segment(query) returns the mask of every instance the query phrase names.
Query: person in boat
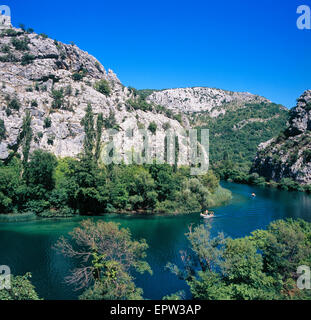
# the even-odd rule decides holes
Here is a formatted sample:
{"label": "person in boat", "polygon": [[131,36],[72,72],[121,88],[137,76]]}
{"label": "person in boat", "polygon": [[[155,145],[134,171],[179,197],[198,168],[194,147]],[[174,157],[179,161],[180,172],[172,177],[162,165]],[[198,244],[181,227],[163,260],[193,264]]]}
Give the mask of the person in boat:
{"label": "person in boat", "polygon": [[213,213],[209,213],[209,210],[206,210],[204,215],[208,217],[211,217],[215,215]]}
{"label": "person in boat", "polygon": [[254,193],[252,193],[252,197],[256,197],[256,194]]}

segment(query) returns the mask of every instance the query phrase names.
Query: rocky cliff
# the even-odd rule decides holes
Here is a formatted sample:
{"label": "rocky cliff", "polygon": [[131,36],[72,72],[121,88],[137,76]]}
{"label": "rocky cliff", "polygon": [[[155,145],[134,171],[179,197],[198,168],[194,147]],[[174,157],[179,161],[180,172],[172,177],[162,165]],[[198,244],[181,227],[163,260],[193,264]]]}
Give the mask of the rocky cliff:
{"label": "rocky cliff", "polygon": [[279,182],[282,178],[290,178],[301,184],[311,184],[311,90],[309,90],[304,92],[297,102],[297,106],[290,111],[289,127],[277,137],[261,144],[259,147],[258,152],[252,167],[252,172],[256,172],[265,178],[274,180]]}
{"label": "rocky cliff", "polygon": [[[164,154],[164,147],[165,129],[170,128],[177,133],[183,128],[178,121],[156,111],[152,105],[148,105],[148,111],[133,107],[133,102],[136,98],[131,90],[123,86],[115,74],[110,70],[106,71],[104,67],[92,56],[74,45],[67,45],[51,39],[43,34],[28,33],[20,29],[10,28],[1,32],[0,39],[0,119],[2,123],[0,131],[0,159],[6,159],[13,149],[20,151],[21,147],[18,143],[18,138],[21,132],[23,119],[27,109],[31,113],[32,119],[31,124],[34,138],[31,144],[31,150],[40,148],[48,150],[61,157],[70,156],[75,156],[82,151],[84,132],[81,122],[85,114],[85,110],[88,104],[92,105],[94,114],[103,113],[108,128],[115,128],[118,133],[115,142],[122,156],[128,152],[141,150],[143,136],[138,133],[139,129],[147,129],[151,122],[157,131],[157,141],[154,135],[152,152],[151,157],[157,152]],[[180,135],[180,151],[179,164],[186,164],[188,159],[182,156],[187,154],[187,147]],[[108,143],[109,137],[103,133],[102,140],[103,147]],[[103,86],[102,90],[98,90],[99,82]]]}

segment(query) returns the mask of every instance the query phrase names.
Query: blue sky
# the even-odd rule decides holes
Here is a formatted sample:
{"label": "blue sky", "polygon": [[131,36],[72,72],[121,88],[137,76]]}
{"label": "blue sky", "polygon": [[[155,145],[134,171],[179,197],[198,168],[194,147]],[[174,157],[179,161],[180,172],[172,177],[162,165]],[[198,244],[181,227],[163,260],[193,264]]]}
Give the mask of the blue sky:
{"label": "blue sky", "polygon": [[202,0],[182,1],[169,0],[121,1],[117,0],[61,1],[39,1],[35,0],[19,1],[2,0],[2,4],[11,6],[13,24],[17,26],[22,23],[39,33],[44,32],[50,37],[66,43],[73,41],[82,49],[97,57],[106,69],[111,68],[116,72],[123,84],[141,89],[146,88],[161,89],[166,88],[200,86],[214,87],[236,91],[246,91],[265,96],[271,100],[289,107],[294,106],[297,98],[307,89],[311,89],[310,77],[311,71],[311,30],[297,30],[296,23],[298,16],[296,12],[298,5],[306,4],[311,6],[311,0],[262,0],[258,1],[240,0]]}

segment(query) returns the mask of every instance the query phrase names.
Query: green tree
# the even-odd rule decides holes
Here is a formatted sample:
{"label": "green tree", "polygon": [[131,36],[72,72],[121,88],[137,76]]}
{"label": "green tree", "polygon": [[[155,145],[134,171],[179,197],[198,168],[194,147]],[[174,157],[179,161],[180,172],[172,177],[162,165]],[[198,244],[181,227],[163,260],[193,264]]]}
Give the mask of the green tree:
{"label": "green tree", "polygon": [[11,276],[11,289],[6,289],[0,290],[0,300],[40,300],[37,293],[36,294],[35,288],[32,284],[29,279],[33,276],[29,273],[27,273],[23,276]]}
{"label": "green tree", "polygon": [[100,156],[101,146],[101,141],[103,126],[104,122],[103,115],[102,113],[99,113],[97,117],[96,128],[96,138],[95,155],[95,160],[98,162]]}
{"label": "green tree", "polygon": [[89,159],[93,159],[93,152],[95,144],[95,138],[96,134],[94,128],[94,116],[91,104],[88,104],[84,118],[83,118],[81,123],[84,127],[85,136],[84,141],[84,155]]}
{"label": "green tree", "polygon": [[20,134],[19,139],[20,140],[22,144],[23,163],[23,167],[25,170],[28,161],[31,143],[33,135],[33,132],[31,126],[31,115],[29,111],[27,109],[24,119],[23,118],[22,130]]}
{"label": "green tree", "polygon": [[71,239],[60,238],[56,245],[56,249],[64,255],[76,260],[77,266],[66,280],[77,288],[84,289],[81,299],[98,299],[102,300],[109,299],[141,299],[142,289],[136,288],[132,274],[133,271],[141,273],[147,272],[152,273],[149,265],[145,260],[148,246],[145,240],[136,241],[131,239],[131,235],[129,229],[120,229],[118,224],[111,222],[85,220],[81,222],[80,226],[70,233]]}
{"label": "green tree", "polygon": [[40,150],[36,150],[30,155],[30,160],[26,168],[24,177],[26,182],[28,186],[35,187],[40,187],[47,191],[51,191],[55,186],[55,181],[54,174],[57,163],[56,157],[52,154],[46,151]]}

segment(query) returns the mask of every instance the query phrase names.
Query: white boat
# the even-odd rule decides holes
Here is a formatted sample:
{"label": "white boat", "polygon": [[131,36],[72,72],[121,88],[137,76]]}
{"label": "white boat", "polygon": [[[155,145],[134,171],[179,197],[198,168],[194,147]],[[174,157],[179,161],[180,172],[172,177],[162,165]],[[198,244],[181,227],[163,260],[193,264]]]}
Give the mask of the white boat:
{"label": "white boat", "polygon": [[213,218],[214,217],[214,213],[206,215],[206,214],[201,213],[200,215],[201,217],[206,219]]}

